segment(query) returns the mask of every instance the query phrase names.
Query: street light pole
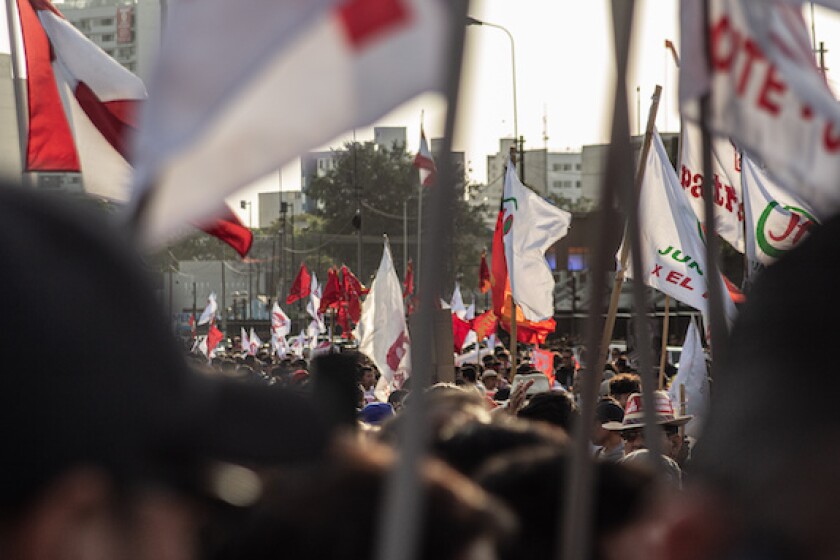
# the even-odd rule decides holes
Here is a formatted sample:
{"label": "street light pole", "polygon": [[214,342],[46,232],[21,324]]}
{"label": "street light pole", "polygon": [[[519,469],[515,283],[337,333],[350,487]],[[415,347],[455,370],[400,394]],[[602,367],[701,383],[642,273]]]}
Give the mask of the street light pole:
{"label": "street light pole", "polygon": [[511,59],[512,81],[513,106],[514,128],[514,146],[519,141],[520,161],[520,179],[524,181],[524,139],[520,138],[518,130],[518,118],[517,87],[514,38],[509,30],[503,26],[467,16],[466,21],[467,25],[485,26],[495,28],[504,32],[507,36],[510,43]]}

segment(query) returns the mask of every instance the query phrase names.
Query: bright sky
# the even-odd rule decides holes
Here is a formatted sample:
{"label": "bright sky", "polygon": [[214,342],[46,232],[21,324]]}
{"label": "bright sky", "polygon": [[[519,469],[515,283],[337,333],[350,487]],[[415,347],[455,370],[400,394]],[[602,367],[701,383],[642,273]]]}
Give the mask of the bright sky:
{"label": "bright sky", "polygon": [[[506,27],[514,38],[516,61],[519,134],[525,137],[526,149],[546,146],[553,151],[579,150],[582,145],[608,142],[613,86],[613,41],[609,0],[472,0],[470,16]],[[499,138],[512,136],[514,130],[510,41],[502,30],[484,26],[467,26],[461,98],[454,149],[466,152],[470,178],[479,183],[486,180],[486,155],[498,152]],[[638,120],[644,124],[653,88],[659,83],[664,89],[656,126],[662,131],[678,130],[676,66],[664,45],[667,38],[679,45],[678,0],[637,0],[629,76],[631,132],[635,133],[637,125],[637,85],[642,113]],[[377,126],[407,126],[408,150],[416,151],[419,141],[420,115],[424,110],[427,137],[442,136],[444,104],[440,96],[428,94],[410,101],[378,121]],[[818,40],[825,40],[828,48],[840,49],[831,39],[840,35],[839,22],[817,7],[816,28]],[[253,200],[256,217],[256,193],[276,191],[279,183],[276,175],[247,189],[228,199],[238,211],[240,199]],[[283,169],[283,190],[300,189],[300,164],[296,161]],[[372,140],[372,128],[357,129],[357,140]],[[326,147],[337,147],[352,137],[348,134],[332,141]],[[827,65],[832,69],[832,53],[828,52]],[[810,11],[806,9],[806,18],[810,25]]]}

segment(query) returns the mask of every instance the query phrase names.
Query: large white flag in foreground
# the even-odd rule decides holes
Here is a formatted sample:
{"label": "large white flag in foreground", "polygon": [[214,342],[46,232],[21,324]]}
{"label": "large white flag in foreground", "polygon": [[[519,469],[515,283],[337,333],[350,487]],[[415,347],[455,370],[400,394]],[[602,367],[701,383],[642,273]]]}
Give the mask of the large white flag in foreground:
{"label": "large white flag in foreground", "polygon": [[[699,121],[699,99],[706,91],[711,91],[712,106],[708,124],[714,132],[733,138],[741,148],[756,155],[783,187],[794,192],[813,207],[823,209],[827,215],[840,209],[840,190],[837,186],[840,175],[840,107],[815,63],[807,28],[801,12],[801,1],[710,0],[709,40],[711,61],[707,58],[703,37],[702,1],[682,0],[681,16],[683,64],[680,77],[681,109],[687,118]],[[827,4],[837,7],[840,2],[823,0]]]}
{"label": "large white flag in foreground", "polygon": [[442,90],[449,35],[449,9],[443,0],[274,0],[205,0],[201,2],[175,2],[170,5],[158,68],[150,86],[150,99],[143,112],[136,152],[135,202],[142,210],[141,228],[145,241],[155,246],[177,232],[179,223],[204,220],[216,210],[224,197],[354,126],[369,124],[404,101],[427,90]]}
{"label": "large white flag in foreground", "polygon": [[[639,196],[639,212],[642,267],[646,284],[704,313],[708,313],[708,300],[706,250],[701,234],[700,225],[685,197],[658,133],[654,132],[653,140],[646,164],[646,170]],[[734,305],[729,297],[724,297],[724,314],[731,322],[735,316]],[[729,293],[720,275],[714,280],[721,283],[722,294]],[[632,270],[628,267],[624,276],[632,278]]]}
{"label": "large white flag in foreground", "polygon": [[710,386],[708,378],[706,361],[699,330],[694,320],[690,321],[680,359],[678,372],[672,381],[669,392],[670,399],[676,404],[680,402],[680,384],[685,386],[686,407],[685,414],[695,415],[693,420],[686,425],[685,430],[687,435],[697,438],[708,414]]}
{"label": "large white flag in foreground", "polygon": [[557,208],[523,185],[517,176],[515,164],[509,162],[506,171],[502,203],[504,212],[503,225],[505,255],[513,300],[520,306],[526,320],[537,322],[551,318],[554,314],[553,293],[555,282],[549,265],[545,258],[545,251],[567,234],[572,218],[571,213]]}
{"label": "large white flag in foreground", "polygon": [[361,317],[353,334],[359,341],[359,350],[373,360],[381,374],[376,390],[378,398],[387,398],[388,392],[400,388],[410,373],[411,364],[409,335],[405,319],[401,284],[394,267],[388,242],[386,239],[380,265],[366,298],[362,306]]}
{"label": "large white flag in foreground", "polygon": [[[740,157],[734,145],[726,138],[716,137],[712,139],[713,189],[713,199],[716,205],[715,220],[715,231],[736,250],[743,253],[745,249],[744,240],[744,209],[741,184]],[[682,126],[680,183],[698,220],[705,224],[703,193],[702,131],[698,125],[686,120]]]}
{"label": "large white flag in foreground", "polygon": [[812,228],[820,223],[817,214],[804,202],[791,193],[779,187],[749,158],[743,157],[743,181],[745,197],[747,253],[749,261],[763,265],[769,265],[804,239]]}

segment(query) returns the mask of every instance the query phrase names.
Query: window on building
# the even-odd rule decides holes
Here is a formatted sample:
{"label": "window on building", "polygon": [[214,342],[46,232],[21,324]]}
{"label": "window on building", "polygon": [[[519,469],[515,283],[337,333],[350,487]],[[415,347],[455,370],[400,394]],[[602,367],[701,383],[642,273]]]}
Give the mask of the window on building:
{"label": "window on building", "polygon": [[112,33],[101,34],[101,41],[104,42],[113,42],[114,40],[114,34]]}
{"label": "window on building", "polygon": [[581,169],[581,163],[575,163],[575,169],[576,171],[580,171]]}
{"label": "window on building", "polygon": [[572,167],[570,163],[565,163],[564,165],[563,163],[562,170],[565,171],[571,171]]}
{"label": "window on building", "polygon": [[571,188],[572,186],[572,181],[568,180],[564,180],[566,181],[562,181],[562,188],[567,189]]}
{"label": "window on building", "polygon": [[555,172],[557,172],[561,170],[561,164],[555,163],[554,165],[553,163],[552,170]]}
{"label": "window on building", "polygon": [[563,186],[562,185],[561,181],[557,180],[556,180],[554,181],[553,182],[553,188],[555,189],[559,189]]}
{"label": "window on building", "polygon": [[117,51],[118,56],[125,58],[131,58],[135,53],[134,47],[119,47]]}
{"label": "window on building", "polygon": [[575,181],[575,188],[581,188],[581,181]]}
{"label": "window on building", "polygon": [[98,24],[101,26],[110,26],[114,25],[114,19],[112,18],[103,18],[99,19]]}
{"label": "window on building", "polygon": [[567,271],[582,271],[587,268],[588,252],[588,247],[569,247],[568,251],[567,266]]}

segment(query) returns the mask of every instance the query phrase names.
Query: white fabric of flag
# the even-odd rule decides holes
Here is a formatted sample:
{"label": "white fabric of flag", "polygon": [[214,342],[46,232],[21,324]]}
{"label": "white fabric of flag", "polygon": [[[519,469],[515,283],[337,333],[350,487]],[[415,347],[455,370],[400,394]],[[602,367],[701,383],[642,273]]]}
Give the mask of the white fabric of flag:
{"label": "white fabric of flag", "polygon": [[401,283],[394,266],[389,245],[386,239],[380,264],[362,308],[360,320],[354,332],[354,336],[359,342],[359,351],[368,356],[379,369],[381,376],[376,390],[378,394],[386,397],[389,392],[400,388],[410,374],[411,366],[410,338],[406,323]]}
{"label": "white fabric of flag", "polygon": [[262,0],[205,0],[199,4],[173,1],[169,7],[158,66],[148,87],[152,93],[141,118],[135,161],[136,205],[142,206],[141,232],[147,244],[159,245],[178,232],[178,223],[208,221],[224,197],[354,127],[370,124],[403,102],[423,92],[443,89],[449,42],[450,8],[442,0],[307,0],[279,0],[267,3]]}
{"label": "white fabric of flag", "polygon": [[[646,284],[704,313],[708,310],[707,268],[705,261],[706,250],[701,234],[701,227],[682,190],[674,170],[669,160],[659,134],[655,130],[639,195],[639,222],[641,241],[643,280]],[[724,314],[730,322],[735,319],[735,306],[729,297],[724,297]],[[724,294],[728,294],[722,276],[717,276]],[[625,277],[632,278],[632,271],[629,266],[625,272]]]}
{"label": "white fabric of flag", "polygon": [[243,326],[240,329],[240,350],[248,355],[250,352],[250,342],[248,334]]}
{"label": "white fabric of flag", "polygon": [[322,333],[326,332],[326,327],[323,320],[323,316],[318,311],[320,306],[322,291],[317,279],[316,273],[312,270],[311,275],[311,287],[309,299],[307,303],[306,310],[318,327],[318,333]]}
{"label": "white fabric of flag", "polygon": [[254,327],[251,327],[248,342],[249,340],[249,349],[248,353],[251,355],[256,355],[261,347],[262,346],[262,342],[255,331]]}
{"label": "white fabric of flag", "polygon": [[[744,208],[741,183],[740,156],[736,148],[728,139],[716,136],[712,138],[713,190],[713,199],[716,206],[715,217],[715,231],[735,249],[741,253],[745,252],[744,231]],[[696,216],[701,223],[705,223],[705,213],[702,189],[703,184],[702,131],[698,124],[685,120],[682,127],[680,167],[679,177],[682,188]]]}
{"label": "white fabric of flag", "polygon": [[817,226],[821,221],[817,213],[806,203],[773,182],[756,163],[745,157],[743,161],[743,181],[745,196],[745,208],[747,219],[747,256],[749,261],[766,266],[771,264],[807,237],[810,231]]}
{"label": "white fabric of flag", "polygon": [[[682,0],[681,26],[683,66],[680,77],[681,110],[687,118],[699,121],[699,98],[711,89],[712,106],[708,125],[713,132],[732,138],[740,148],[766,165],[768,171],[780,185],[814,208],[819,208],[828,216],[840,209],[840,191],[837,187],[840,166],[840,107],[815,62],[807,26],[802,13],[802,1],[746,0],[711,0],[709,28],[711,60],[707,62],[703,39],[703,17],[699,1]],[[840,2],[824,0],[825,5],[837,8]]]}
{"label": "white fabric of flag", "polygon": [[218,307],[215,293],[211,293],[208,297],[208,302],[199,319],[197,324],[202,325],[207,323],[215,319]]}
{"label": "white fabric of flag", "polygon": [[82,107],[76,94],[80,83],[88,87],[103,108],[110,102],[124,103],[145,101],[147,95],[145,86],[141,80],[108,55],[67,21],[49,10],[38,10],[37,14],[52,46],[52,51],[55,55],[52,65],[56,81],[64,106],[65,114],[72,129],[86,193],[118,202],[127,202],[129,198],[130,178],[132,170],[127,160],[103,134]]}
{"label": "white fabric of flag", "polygon": [[291,324],[289,317],[283,311],[280,307],[277,301],[275,301],[272,308],[271,315],[271,344],[276,354],[279,355],[287,349],[286,338],[290,332]]}
{"label": "white fabric of flag", "polygon": [[695,417],[685,425],[686,434],[695,438],[699,437],[708,414],[709,405],[710,385],[707,373],[707,364],[699,330],[694,320],[690,320],[680,358],[678,373],[672,380],[669,390],[669,395],[676,408],[680,404],[680,385],[685,385],[686,413]]}
{"label": "white fabric of flag", "polygon": [[548,319],[554,315],[553,294],[555,283],[551,269],[545,257],[545,252],[555,243],[567,234],[572,217],[570,213],[554,206],[523,185],[517,176],[515,164],[509,162],[506,170],[502,203],[504,211],[503,225],[505,254],[513,299],[521,308],[526,320],[537,322]]}
{"label": "white fabric of flag", "polygon": [[449,307],[452,313],[456,315],[462,320],[466,320],[467,309],[464,303],[460,288],[460,284],[456,281]]}

